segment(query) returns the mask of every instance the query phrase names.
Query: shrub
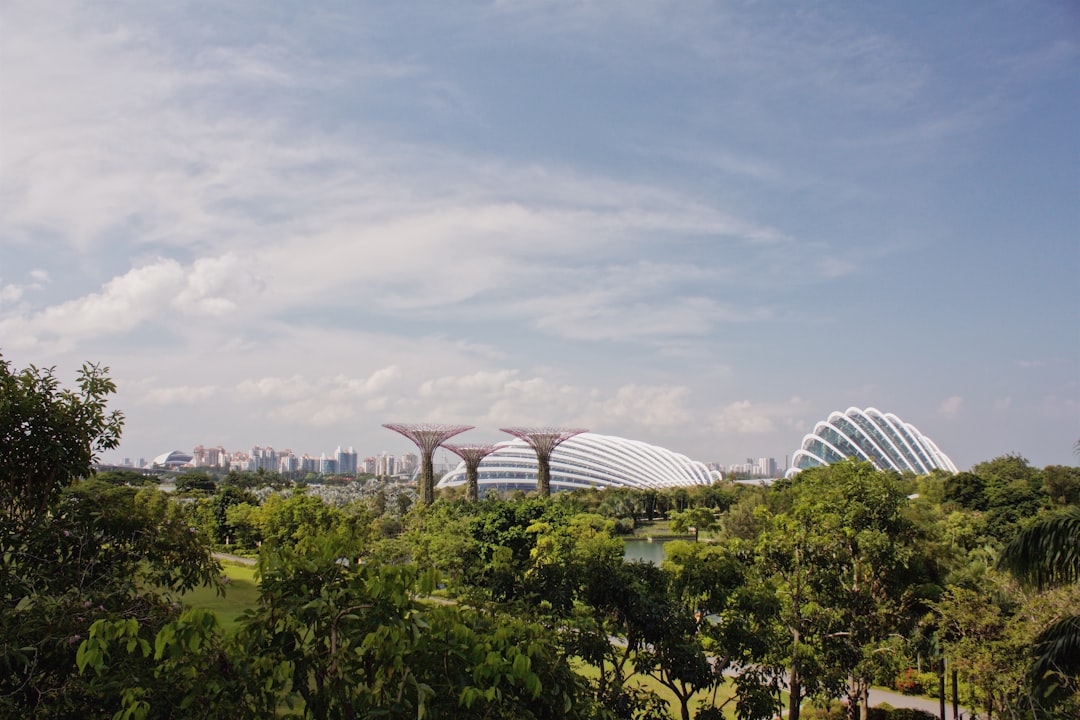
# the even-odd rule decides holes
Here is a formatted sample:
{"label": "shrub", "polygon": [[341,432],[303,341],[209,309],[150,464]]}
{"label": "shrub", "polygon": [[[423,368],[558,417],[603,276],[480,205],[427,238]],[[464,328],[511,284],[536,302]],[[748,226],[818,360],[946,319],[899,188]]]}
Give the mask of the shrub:
{"label": "shrub", "polygon": [[893,708],[884,703],[869,709],[868,720],[937,720],[937,715],[920,710],[905,708]]}
{"label": "shrub", "polygon": [[923,694],[932,698],[936,698],[940,697],[940,683],[939,676],[935,673],[925,672],[918,675],[919,682],[923,688]]}
{"label": "shrub", "polygon": [[924,694],[925,690],[922,679],[926,674],[922,674],[911,668],[907,668],[898,675],[894,682],[894,686],[897,691],[906,695],[919,695]]}

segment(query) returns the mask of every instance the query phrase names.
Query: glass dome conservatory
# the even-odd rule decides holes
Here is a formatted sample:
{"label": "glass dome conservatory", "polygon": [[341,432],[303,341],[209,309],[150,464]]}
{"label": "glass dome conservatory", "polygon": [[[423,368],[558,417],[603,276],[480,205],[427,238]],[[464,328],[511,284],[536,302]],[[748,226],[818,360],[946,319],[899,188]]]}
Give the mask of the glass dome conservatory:
{"label": "glass dome conservatory", "polygon": [[[670,450],[638,441],[592,433],[582,433],[563,442],[556,447],[551,457],[551,492],[593,487],[661,488],[710,484],[721,477],[718,473],[711,471],[702,463]],[[480,495],[490,489],[502,492],[515,490],[536,491],[538,466],[535,451],[521,439],[515,439],[501,444],[478,465],[478,480]],[[438,482],[440,488],[461,486],[466,483],[465,465],[463,461]]]}
{"label": "glass dome conservatory", "polygon": [[951,459],[913,425],[904,422],[894,414],[881,412],[874,408],[861,409],[852,407],[843,412],[832,412],[827,419],[816,424],[812,433],[806,435],[793,457],[789,476],[809,467],[831,464],[849,458],[870,462],[879,469],[889,469],[901,472],[909,471],[921,475],[939,469],[954,473],[958,471]]}

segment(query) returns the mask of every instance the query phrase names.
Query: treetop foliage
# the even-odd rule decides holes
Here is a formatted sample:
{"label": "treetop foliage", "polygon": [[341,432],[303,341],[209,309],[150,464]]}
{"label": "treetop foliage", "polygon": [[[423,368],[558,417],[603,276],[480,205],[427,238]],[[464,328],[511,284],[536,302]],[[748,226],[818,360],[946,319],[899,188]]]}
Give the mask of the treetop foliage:
{"label": "treetop foliage", "polygon": [[[196,472],[182,476],[172,497],[117,473],[90,478],[94,455],[117,444],[123,417],[105,406],[115,388],[102,367],[86,365],[76,391],[61,389],[52,372],[0,365],[0,705],[0,716],[151,718],[196,717],[579,718],[583,720],[762,719],[777,716],[781,690],[789,692],[788,719],[799,720],[803,700],[845,699],[852,718],[868,686],[915,678],[954,667],[965,685],[964,703],[1027,720],[1078,712],[1076,667],[1080,469],[1055,467],[1038,470],[1016,455],[1001,456],[960,474],[899,475],[851,461],[808,470],[769,489],[731,485],[666,491],[586,490],[544,498],[519,494],[470,502],[452,494],[412,508],[409,493],[370,483],[334,488],[333,498],[310,488],[273,489],[282,479],[252,474],[215,478]],[[210,611],[184,606],[183,593],[201,585],[228,592],[210,549],[258,555],[258,598],[229,629]],[[669,541],[661,565],[624,560],[626,535],[657,527],[694,536]],[[670,703],[637,683],[642,678],[671,694]]]}
{"label": "treetop foliage", "polygon": [[62,389],[53,368],[40,369],[32,365],[22,371],[14,372],[9,362],[0,357],[0,499],[7,521],[24,526],[42,516],[61,488],[92,474],[92,466],[101,451],[112,449],[118,445],[123,422],[122,412],[106,410],[107,398],[117,390],[108,374],[108,369],[87,363],[79,371],[76,390]]}

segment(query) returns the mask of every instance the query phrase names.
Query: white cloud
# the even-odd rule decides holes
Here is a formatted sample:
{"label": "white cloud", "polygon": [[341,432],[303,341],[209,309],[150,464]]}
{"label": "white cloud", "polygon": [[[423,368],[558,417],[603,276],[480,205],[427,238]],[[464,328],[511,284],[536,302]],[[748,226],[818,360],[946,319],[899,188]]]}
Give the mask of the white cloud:
{"label": "white cloud", "polygon": [[0,304],[7,303],[14,303],[21,299],[23,292],[23,287],[16,285],[0,285]]}
{"label": "white cloud", "polygon": [[244,259],[230,252],[217,257],[197,259],[187,273],[184,286],[172,301],[173,306],[188,314],[198,315],[221,316],[236,310],[241,299],[248,299],[263,291],[264,283],[251,269],[252,261]]}
{"label": "white cloud", "polygon": [[148,265],[134,269],[107,282],[100,292],[47,308],[28,319],[26,324],[36,332],[67,339],[122,332],[132,329],[167,306],[183,283],[184,270],[176,260],[164,259]]}
{"label": "white cloud", "polygon": [[[0,331],[21,345],[60,348],[69,348],[89,339],[126,334],[154,320],[162,322],[178,333],[184,329],[176,320],[174,311],[193,316],[222,316],[234,311],[241,300],[248,300],[261,290],[261,282],[243,267],[238,256],[227,254],[217,258],[201,258],[186,268],[174,259],[160,258],[110,279],[96,292],[37,310],[25,303],[7,310],[0,318]],[[5,286],[6,299],[13,301],[22,297],[22,289]]]}
{"label": "white cloud", "polygon": [[759,434],[771,433],[775,429],[772,419],[764,412],[754,407],[753,403],[744,400],[731,403],[714,412],[711,417],[711,422],[714,429],[717,433]]}
{"label": "white cloud", "polygon": [[185,386],[149,388],[142,397],[142,401],[154,405],[172,406],[177,405],[208,405],[216,396],[220,396],[221,390],[215,386],[203,386],[199,387]]}
{"label": "white cloud", "polygon": [[964,401],[962,397],[958,396],[951,396],[942,402],[938,408],[938,413],[943,416],[950,419],[954,419],[963,413],[964,406]]}
{"label": "white cloud", "polygon": [[809,429],[805,417],[811,409],[805,401],[797,395],[784,402],[753,402],[746,400],[732,402],[714,410],[709,416],[711,428],[718,434],[734,433],[740,435],[768,435],[776,432],[778,423],[796,438],[798,433],[805,434]]}

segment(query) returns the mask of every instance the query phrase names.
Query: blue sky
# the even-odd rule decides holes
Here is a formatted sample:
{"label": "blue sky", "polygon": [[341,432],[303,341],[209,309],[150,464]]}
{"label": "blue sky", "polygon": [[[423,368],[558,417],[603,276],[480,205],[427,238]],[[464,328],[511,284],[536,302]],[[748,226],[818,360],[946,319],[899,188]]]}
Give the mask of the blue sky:
{"label": "blue sky", "polygon": [[1080,416],[1080,11],[1068,0],[1031,2],[783,3],[561,1],[285,3],[39,3],[10,0],[0,8],[0,351],[14,365],[53,365],[69,380],[84,359],[110,366],[128,422],[117,459],[220,443],[231,451],[262,444],[316,454],[352,444],[363,454],[410,449],[383,421],[461,422],[478,426],[462,439],[495,441],[505,425],[569,425],[664,445],[704,462],[791,454],[816,421],[852,405],[892,411],[930,436],[961,467],[1014,451],[1041,465],[1073,463]]}

